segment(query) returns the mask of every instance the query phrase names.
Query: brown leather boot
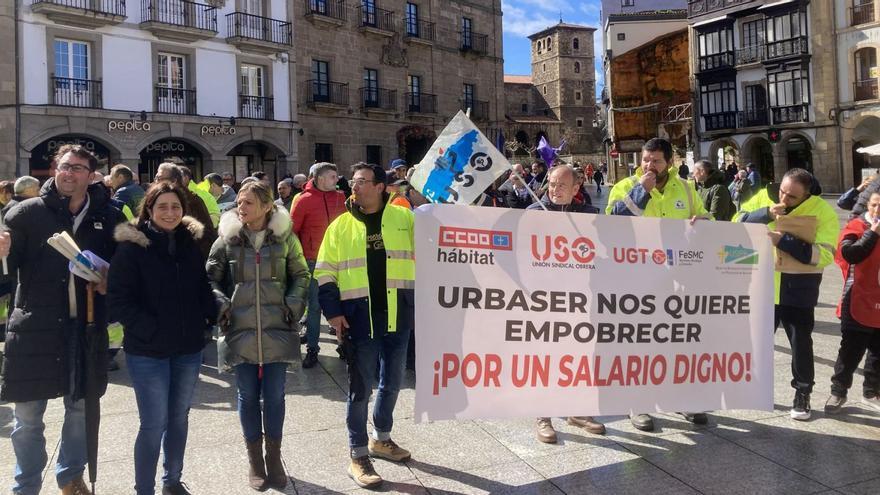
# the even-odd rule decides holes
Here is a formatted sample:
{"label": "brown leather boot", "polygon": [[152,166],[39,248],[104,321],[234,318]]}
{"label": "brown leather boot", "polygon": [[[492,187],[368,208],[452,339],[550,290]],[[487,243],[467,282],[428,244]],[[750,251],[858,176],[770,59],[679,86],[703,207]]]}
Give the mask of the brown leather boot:
{"label": "brown leather boot", "polygon": [[62,489],[61,487],[61,495],[92,495],[92,493],[81,476],[66,484]]}
{"label": "brown leather boot", "polygon": [[537,418],[536,427],[537,437],[540,442],[553,444],[557,443],[557,435],[550,418],[542,417],[544,418]]}
{"label": "brown leather boot", "polygon": [[281,458],[280,448],[281,446],[281,439],[273,439],[267,436],[265,439],[266,454],[265,455],[265,461],[267,476],[267,487],[283,490],[287,486],[289,479],[285,471]]}
{"label": "brown leather boot", "polygon": [[262,446],[262,438],[251,442],[246,442],[249,465],[249,471],[248,475],[249,485],[252,489],[259,491],[263,491],[268,488],[266,485],[267,479]]}

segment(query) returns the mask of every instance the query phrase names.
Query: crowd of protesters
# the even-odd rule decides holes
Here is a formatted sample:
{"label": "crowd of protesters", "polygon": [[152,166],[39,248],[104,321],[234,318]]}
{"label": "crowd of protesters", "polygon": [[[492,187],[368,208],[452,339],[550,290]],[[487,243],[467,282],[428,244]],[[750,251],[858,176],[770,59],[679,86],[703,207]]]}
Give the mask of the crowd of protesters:
{"label": "crowd of protesters", "polygon": [[[133,384],[140,420],[134,451],[135,492],[153,495],[159,456],[163,452],[162,495],[190,494],[182,480],[189,413],[206,344],[217,345],[220,371],[234,373],[238,414],[249,465],[246,482],[255,490],[285,489],[289,479],[281,459],[287,368],[295,364],[307,369],[317,366],[322,313],[338,343],[337,353],[348,362],[347,424],[351,479],[360,487],[374,488],[383,483],[370,458],[404,462],[412,455],[392,439],[393,414],[406,368],[414,368],[415,258],[413,210],[428,202],[410,182],[415,169],[399,158],[387,167],[363,163],[353,164],[349,181],[335,164],[322,162],[274,184],[265,172],[256,172],[237,183],[232,173],[210,173],[199,182],[188,167],[161,163],[151,184],[139,185],[131,169],[120,163],[101,176],[96,157],[81,146],[65,145],[57,151],[54,176],[41,185],[33,176],[0,183],[0,203],[6,228],[0,235],[0,255],[7,257],[8,271],[0,290],[10,295],[0,399],[15,404],[12,443],[16,457],[14,493],[38,494],[46,461],[43,415],[50,399],[62,397],[65,413],[55,478],[63,494],[92,494],[84,479],[87,451],[85,400],[90,393],[104,394],[108,371],[119,368],[108,349],[108,324],[121,325],[126,368]],[[809,420],[814,377],[812,334],[823,268],[833,261],[840,265],[845,283],[839,309],[842,337],[825,412],[833,415],[843,408],[854,374],[866,352],[863,392],[866,401],[880,410],[880,323],[875,306],[880,294],[876,273],[880,270],[880,177],[872,176],[842,195],[838,204],[853,214],[840,235],[836,213],[821,197],[817,180],[806,170],[792,167],[778,184],[764,184],[756,166],[719,168],[707,161],[694,162],[692,173],[674,163],[671,144],[654,138],[643,146],[640,166],[610,189],[605,214],[703,221],[766,223],[771,243],[803,266],[776,276],[775,327],[783,326],[792,348],[792,419]],[[517,163],[487,189],[477,203],[482,206],[599,215],[590,195],[601,195],[608,166],[535,162],[527,166]],[[62,231],[69,233],[80,248],[110,263],[100,283],[87,282],[69,272],[66,259],[49,247],[45,240]],[[776,227],[780,217],[816,217],[816,239],[801,239]],[[605,425],[590,416],[571,416],[566,421],[593,434],[605,434]],[[550,418],[537,418],[536,439],[555,444],[558,438]],[[648,413],[629,416],[636,429],[650,432],[655,427]],[[684,419],[700,425],[709,421],[705,412],[681,412]],[[109,358],[96,372],[87,372],[85,361]],[[85,327],[97,327],[97,343],[88,340]],[[368,402],[377,383],[372,418],[368,422]]]}

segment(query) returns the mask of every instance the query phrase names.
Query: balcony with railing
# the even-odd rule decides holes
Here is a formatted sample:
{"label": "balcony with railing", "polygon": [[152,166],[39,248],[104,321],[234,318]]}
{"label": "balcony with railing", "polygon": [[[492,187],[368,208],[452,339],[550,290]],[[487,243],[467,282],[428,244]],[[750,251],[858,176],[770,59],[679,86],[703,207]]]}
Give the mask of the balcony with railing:
{"label": "balcony with railing", "polygon": [[140,28],[149,31],[159,38],[185,42],[192,42],[215,37],[218,31],[217,24],[217,9],[210,5],[192,2],[185,0],[142,0]]}
{"label": "balcony with railing", "polygon": [[155,102],[155,112],[162,113],[190,115],[197,115],[196,102],[196,90],[192,90],[162,86],[154,86]]}
{"label": "balcony with railing", "polygon": [[375,7],[371,4],[369,5],[361,5],[357,7],[357,16],[359,29],[363,32],[368,32],[388,37],[393,36],[396,28],[394,20],[394,12]]}
{"label": "balcony with railing", "polygon": [[342,26],[346,20],[346,4],[344,0],[304,0],[305,8],[306,18],[313,22],[318,22],[338,26]]}
{"label": "balcony with railing", "polygon": [[727,69],[732,69],[734,66],[734,51],[727,51],[719,53],[707,55],[702,55],[698,57],[698,68],[699,72],[706,72]]}
{"label": "balcony with railing", "polygon": [[241,118],[261,120],[274,120],[274,99],[270,97],[254,96],[251,95],[239,94],[239,115]]}
{"label": "balcony with railing", "polygon": [[53,105],[72,107],[89,108],[99,109],[102,108],[102,81],[51,76],[50,80],[52,100]]}
{"label": "balcony with railing", "polygon": [[369,111],[384,112],[396,112],[398,107],[397,102],[397,91],[384,88],[374,87],[363,87],[359,89],[360,107],[362,111],[371,112]]}
{"label": "balcony with railing", "polygon": [[409,113],[420,114],[433,114],[437,113],[437,96],[433,94],[408,92],[404,95],[406,111]]}
{"label": "balcony with railing", "polygon": [[854,101],[861,101],[878,99],[878,80],[877,78],[863,80],[854,82]]}
{"label": "balcony with railing", "polygon": [[737,112],[737,119],[738,127],[742,128],[745,127],[752,127],[765,126],[769,125],[769,114],[767,108],[763,108],[759,109],[753,109]]}
{"label": "balcony with railing", "polygon": [[805,35],[800,37],[793,38],[772,42],[766,42],[765,62],[776,61],[781,59],[805,56],[809,54],[808,47],[808,39]]}
{"label": "balcony with railing", "polygon": [[349,106],[349,87],[347,83],[343,83],[323,80],[307,80],[304,86],[306,104],[311,107],[316,108],[320,107],[325,108],[343,108]]}
{"label": "balcony with railing", "polygon": [[706,132],[722,130],[735,129],[737,126],[737,112],[733,111],[723,112],[712,114],[703,114],[704,123]]}
{"label": "balcony with railing", "polygon": [[489,114],[489,101],[471,100],[460,100],[461,106],[461,110],[466,112],[470,108],[470,119],[474,121],[483,121],[488,120]]}
{"label": "balcony with railing", "polygon": [[735,64],[738,66],[761,62],[763,60],[766,50],[764,44],[753,45],[740,48],[735,50]]}
{"label": "balcony with railing", "polygon": [[488,35],[469,31],[460,32],[460,50],[463,52],[468,52],[480,55],[486,55],[488,52]]}
{"label": "balcony with railing", "polygon": [[52,21],[63,24],[89,28],[95,28],[108,25],[118,24],[126,19],[126,7],[125,0],[32,0],[31,5],[32,12],[45,15]]}
{"label": "balcony with railing", "polygon": [[800,104],[796,105],[775,107],[771,108],[772,118],[773,125],[790,123],[807,122],[809,119],[809,104]]}
{"label": "balcony with railing", "polygon": [[855,26],[875,22],[874,5],[873,1],[850,7],[850,26]]}
{"label": "balcony with railing", "polygon": [[419,42],[427,44],[432,44],[435,40],[435,23],[410,17],[403,20],[403,35],[405,41],[415,42]]}
{"label": "balcony with railing", "polygon": [[275,53],[292,45],[292,38],[291,23],[280,20],[262,17],[241,12],[227,13],[227,34],[226,41],[244,51],[249,51],[267,54]]}

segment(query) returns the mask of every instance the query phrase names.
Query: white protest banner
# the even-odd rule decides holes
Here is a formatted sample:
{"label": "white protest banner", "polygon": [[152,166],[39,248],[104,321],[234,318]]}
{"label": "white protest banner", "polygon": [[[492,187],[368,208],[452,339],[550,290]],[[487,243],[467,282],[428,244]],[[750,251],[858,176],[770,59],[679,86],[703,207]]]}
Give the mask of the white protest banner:
{"label": "white protest banner", "polygon": [[416,168],[409,182],[430,201],[436,203],[472,204],[501,174],[511,169],[510,163],[479,130],[462,111],[459,111],[432,145],[428,152]]}
{"label": "white protest banner", "polygon": [[416,280],[417,376],[415,412],[417,421],[438,419],[602,415],[663,411],[707,411],[725,409],[773,409],[773,254],[765,226],[722,222],[675,220],[427,204],[416,211]]}

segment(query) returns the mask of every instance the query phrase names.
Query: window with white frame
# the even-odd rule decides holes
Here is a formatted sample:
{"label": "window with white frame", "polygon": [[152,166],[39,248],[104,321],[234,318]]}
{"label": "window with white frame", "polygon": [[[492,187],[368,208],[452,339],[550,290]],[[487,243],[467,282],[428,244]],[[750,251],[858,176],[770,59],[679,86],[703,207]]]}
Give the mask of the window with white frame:
{"label": "window with white frame", "polygon": [[90,79],[90,55],[89,44],[85,42],[63,39],[54,40],[55,66],[54,74],[56,78],[64,78],[84,80]]}

